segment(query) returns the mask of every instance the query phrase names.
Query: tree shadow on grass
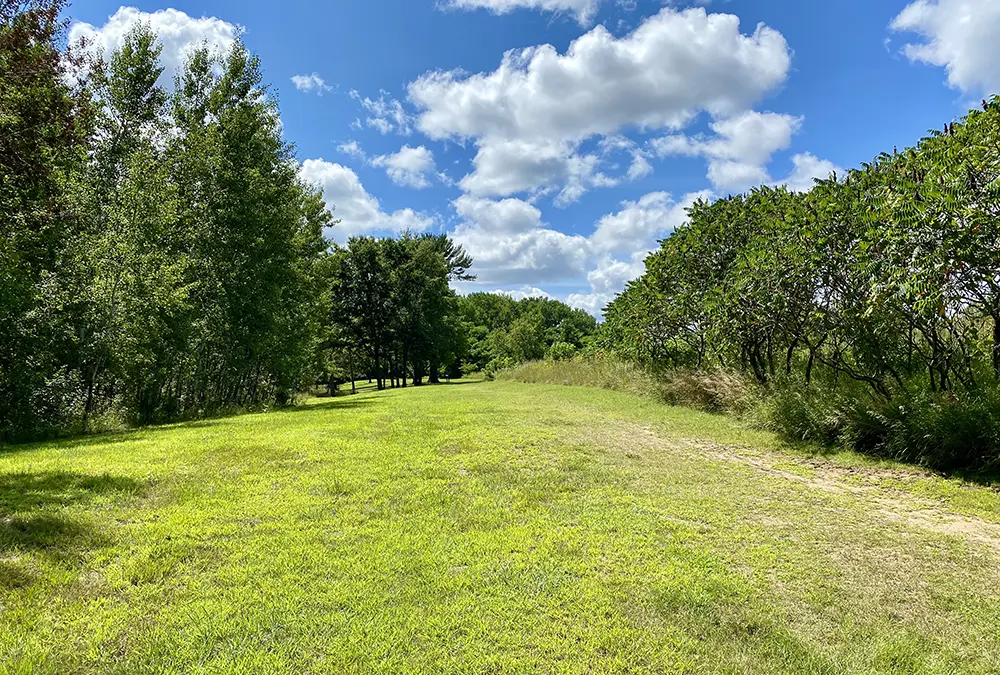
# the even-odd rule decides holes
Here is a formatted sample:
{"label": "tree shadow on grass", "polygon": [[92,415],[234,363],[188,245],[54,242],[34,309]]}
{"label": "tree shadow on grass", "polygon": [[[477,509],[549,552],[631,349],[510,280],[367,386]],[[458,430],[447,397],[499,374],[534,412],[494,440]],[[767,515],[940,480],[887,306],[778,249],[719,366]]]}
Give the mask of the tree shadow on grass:
{"label": "tree shadow on grass", "polygon": [[27,558],[42,557],[52,562],[67,565],[77,564],[82,553],[106,545],[107,537],[103,528],[97,528],[66,513],[66,507],[94,502],[100,499],[122,499],[138,494],[144,486],[133,479],[106,475],[94,476],[70,472],[0,473],[0,589],[9,589],[27,585],[33,578]]}

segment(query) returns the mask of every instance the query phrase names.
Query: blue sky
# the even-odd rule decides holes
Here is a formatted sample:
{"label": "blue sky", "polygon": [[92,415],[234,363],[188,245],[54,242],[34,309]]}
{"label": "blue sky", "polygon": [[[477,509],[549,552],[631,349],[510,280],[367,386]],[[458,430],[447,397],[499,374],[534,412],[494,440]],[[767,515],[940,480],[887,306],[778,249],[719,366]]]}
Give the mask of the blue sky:
{"label": "blue sky", "polygon": [[1000,2],[989,0],[846,0],[835,2],[736,0],[690,3],[655,0],[404,0],[141,2],[127,6],[102,0],[79,0],[69,8],[73,37],[85,35],[112,49],[136,18],[151,23],[161,36],[167,66],[176,67],[189,47],[204,40],[224,48],[238,31],[259,56],[280,105],[286,138],[295,144],[303,175],[322,187],[341,224],[330,236],[341,241],[351,234],[386,235],[406,228],[449,233],[475,256],[480,280],[459,289],[552,295],[595,313],[641,271],[643,256],[684,219],[684,207],[696,198],[714,198],[764,182],[808,190],[812,178],[871,159],[881,151],[912,144],[930,128],[938,128],[1000,87]]}

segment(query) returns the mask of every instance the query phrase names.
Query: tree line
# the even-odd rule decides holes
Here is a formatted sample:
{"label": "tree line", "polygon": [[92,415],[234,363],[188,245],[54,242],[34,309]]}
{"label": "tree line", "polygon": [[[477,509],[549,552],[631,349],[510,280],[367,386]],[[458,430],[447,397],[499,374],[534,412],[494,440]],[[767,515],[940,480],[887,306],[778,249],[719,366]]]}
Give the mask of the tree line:
{"label": "tree line", "polygon": [[597,331],[597,319],[582,310],[571,308],[564,303],[550,298],[532,297],[516,300],[509,296],[486,293],[473,293],[461,298],[459,303],[462,319],[468,327],[468,343],[465,361],[467,369],[485,372],[488,376],[522,362],[545,359],[560,360],[571,358],[588,347]]}
{"label": "tree line", "polygon": [[262,80],[259,61],[239,40],[221,56],[203,46],[192,53],[169,94],[161,85],[160,47],[148,26],[137,25],[108,59],[58,47],[65,31],[61,1],[2,1],[0,12],[0,203],[4,220],[0,268],[0,435],[16,439],[74,425],[85,430],[91,418],[121,413],[142,423],[286,398],[297,388],[324,316],[325,296],[321,266],[327,245],[321,233],[332,219],[316,189],[300,180],[292,147],[282,140],[278,109]]}
{"label": "tree line", "polygon": [[[323,232],[336,224],[318,188],[301,179],[294,147],[283,140],[278,106],[262,75],[260,62],[238,38],[225,54],[203,45],[191,52],[170,88],[162,86],[161,47],[148,25],[134,25],[114,54],[96,54],[89,45],[65,45],[64,0],[0,0],[0,442],[127,424],[142,424],[201,416],[222,410],[283,404],[319,382],[331,389],[354,378],[372,377],[380,387],[419,384],[478,367],[480,334],[450,284],[474,279],[468,254],[443,235],[404,235],[397,239],[353,238],[344,246],[332,245]],[[535,345],[516,351],[517,330],[502,354],[523,359],[540,353]]]}
{"label": "tree line", "polygon": [[995,463],[1000,453],[1000,403],[996,394],[1000,376],[1000,98],[994,98],[911,147],[882,154],[860,167],[819,181],[808,193],[768,187],[691,207],[689,222],[675,231],[647,260],[645,273],[608,306],[601,344],[611,351],[660,371],[682,369],[740,371],[771,391],[785,392],[786,424],[798,434],[845,440],[859,449],[917,459],[938,465]]}

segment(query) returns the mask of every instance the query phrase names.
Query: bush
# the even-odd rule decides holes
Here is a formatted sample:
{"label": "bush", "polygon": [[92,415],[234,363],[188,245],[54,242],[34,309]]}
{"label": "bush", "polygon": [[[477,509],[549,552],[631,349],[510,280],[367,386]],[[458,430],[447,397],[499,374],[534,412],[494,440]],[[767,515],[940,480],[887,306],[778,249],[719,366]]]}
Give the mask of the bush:
{"label": "bush", "polygon": [[566,342],[555,342],[548,349],[545,357],[547,361],[563,361],[571,359],[577,354],[577,348],[573,344]]}
{"label": "bush", "polygon": [[483,370],[485,377],[489,380],[495,379],[498,374],[507,370],[514,368],[518,365],[514,359],[509,357],[498,357],[490,361]]}
{"label": "bush", "polygon": [[780,383],[759,403],[754,415],[757,424],[795,441],[805,441],[828,445],[836,444],[845,430],[845,411],[844,400],[834,392],[822,387],[814,386],[807,388],[800,383]]}
{"label": "bush", "polygon": [[853,407],[843,437],[844,444],[858,451],[947,471],[958,469],[993,470],[1000,468],[1000,395],[994,391],[978,391],[959,396],[950,393],[903,395],[881,404]]}

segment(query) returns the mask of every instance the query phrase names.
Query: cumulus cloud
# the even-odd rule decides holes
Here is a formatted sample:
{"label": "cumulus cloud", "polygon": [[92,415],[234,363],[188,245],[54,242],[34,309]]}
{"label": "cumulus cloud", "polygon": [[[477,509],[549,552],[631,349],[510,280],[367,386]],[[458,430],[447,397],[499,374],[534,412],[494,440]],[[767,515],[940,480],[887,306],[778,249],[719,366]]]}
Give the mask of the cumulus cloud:
{"label": "cumulus cloud", "polygon": [[604,216],[597,222],[595,230],[590,239],[594,251],[600,253],[630,252],[641,251],[644,255],[656,240],[673,231],[687,219],[687,209],[698,200],[711,198],[711,192],[704,191],[686,195],[676,203],[668,192],[654,192],[646,195],[636,201],[624,201],[620,211]]}
{"label": "cumulus cloud", "polygon": [[[434,140],[471,140],[478,146],[473,171],[459,182],[462,189],[483,196],[508,196],[521,192],[558,187],[563,202],[571,201],[589,188],[615,182],[597,170],[597,157],[579,154],[580,143],[592,137],[617,135],[626,128],[681,128],[702,110],[720,118],[734,117],[786,79],[790,58],[787,44],[780,32],[762,25],[749,35],[741,33],[738,16],[706,13],[701,7],[682,11],[666,8],[620,39],[599,25],[573,42],[563,55],[549,44],[506,53],[496,71],[469,75],[461,71],[437,71],[424,74],[408,86],[409,99],[418,107],[417,127]],[[634,163],[633,178],[649,172],[643,157]]]}
{"label": "cumulus cloud", "polygon": [[103,49],[106,58],[123,45],[126,35],[137,22],[148,24],[157,35],[162,48],[161,61],[165,69],[160,79],[161,86],[172,87],[174,74],[182,68],[189,54],[205,43],[213,52],[226,53],[242,30],[237,25],[212,17],[194,18],[182,11],[171,9],[160,10],[152,13],[143,12],[134,7],[120,7],[101,28],[88,23],[78,22],[72,25],[69,32],[69,39],[72,44],[84,38],[93,47]]}
{"label": "cumulus cloud", "polygon": [[450,236],[473,256],[479,282],[491,284],[532,284],[558,282],[584,273],[590,253],[590,243],[584,236],[568,235],[550,228],[542,221],[540,211],[532,205],[519,199],[496,201],[464,195],[452,203],[461,220]]}
{"label": "cumulus cloud", "polygon": [[686,195],[678,201],[665,192],[650,193],[635,201],[624,201],[621,209],[598,220],[590,237],[567,235],[549,228],[537,207],[520,199],[510,198],[498,201],[466,195],[454,200],[453,205],[462,222],[451,235],[474,256],[481,282],[514,284],[569,283],[586,277],[592,292],[570,294],[566,301],[596,315],[627,283],[642,273],[644,260],[657,241],[687,220],[686,209],[699,199],[712,197],[708,191]]}
{"label": "cumulus cloud", "polygon": [[315,73],[307,75],[294,75],[291,79],[295,87],[300,91],[308,93],[314,92],[321,96],[325,92],[331,91],[333,87],[327,84],[323,78]]}
{"label": "cumulus cloud", "polygon": [[801,128],[802,118],[781,114],[746,111],[738,115],[713,122],[710,127],[716,135],[710,138],[671,135],[653,140],[650,144],[653,151],[661,157],[671,155],[704,156],[708,161],[708,178],[718,190],[743,190],[752,186],[769,182],[770,178],[766,168],[775,152],[789,148],[793,135]]}
{"label": "cumulus cloud", "polygon": [[483,136],[577,138],[613,133],[627,124],[649,127],[678,126],[702,108],[723,115],[740,111],[785,79],[789,65],[788,44],[779,32],[762,25],[751,35],[741,35],[738,16],[707,13],[700,8],[678,12],[667,7],[630,34],[618,39],[600,25],[574,41],[564,55],[548,44],[507,53],[494,73],[465,76],[457,71],[427,73],[411,84],[408,93],[421,110],[418,126],[432,138],[470,138]]}
{"label": "cumulus cloud", "polygon": [[588,243],[585,237],[577,235],[568,235],[552,229],[542,228],[511,234],[491,233],[469,224],[462,224],[451,235],[455,242],[462,245],[474,257],[476,273],[481,281],[487,283],[550,283],[581,275],[585,269],[588,256]]}
{"label": "cumulus cloud", "polygon": [[570,306],[581,309],[595,316],[600,317],[604,309],[614,298],[617,294],[624,290],[627,283],[641,276],[645,269],[644,261],[648,252],[642,251],[634,254],[629,261],[607,258],[602,259],[595,268],[588,273],[587,280],[591,287],[591,293],[572,293],[567,296],[566,301]]}
{"label": "cumulus cloud", "polygon": [[[401,102],[391,96],[389,92],[383,90],[377,99],[362,97],[358,91],[352,90],[349,95],[361,104],[369,115],[366,119],[367,126],[378,130],[381,134],[386,135],[394,131],[401,135],[410,135],[412,132],[411,117],[406,111]],[[360,119],[357,126],[360,127]]]}
{"label": "cumulus cloud", "polygon": [[985,95],[1000,93],[1000,39],[1000,4],[994,0],[916,0],[904,8],[890,25],[894,31],[918,33],[925,41],[906,44],[902,52],[911,60],[947,68],[949,85],[968,94]]}
{"label": "cumulus cloud", "polygon": [[373,166],[384,168],[392,181],[398,185],[420,189],[427,188],[432,185],[427,176],[435,171],[434,154],[423,145],[415,148],[405,145],[397,153],[375,157],[371,162]]}
{"label": "cumulus cloud", "polygon": [[687,209],[700,199],[709,199],[713,196],[709,190],[688,194],[676,201],[667,192],[651,192],[638,200],[623,202],[621,210],[602,217],[596,224],[594,232],[589,238],[591,254],[595,257],[586,278],[591,288],[590,293],[574,293],[567,296],[566,303],[600,317],[603,308],[631,281],[639,277],[644,271],[644,261],[659,240],[687,221]]}
{"label": "cumulus cloud", "polygon": [[341,221],[331,234],[340,241],[352,235],[379,232],[423,231],[434,225],[434,218],[410,209],[401,209],[390,214],[383,211],[379,202],[366,191],[356,173],[347,167],[320,159],[311,159],[303,162],[300,172],[305,179],[323,189],[325,201],[336,217]]}
{"label": "cumulus cloud", "polygon": [[454,208],[463,221],[474,225],[485,232],[494,233],[516,233],[525,232],[543,226],[540,209],[531,204],[519,199],[510,198],[498,201],[463,195],[453,202]]}
{"label": "cumulus cloud", "polygon": [[446,0],[439,5],[446,8],[465,9],[485,9],[499,15],[505,14],[518,9],[531,9],[557,13],[570,13],[583,25],[589,24],[598,10],[601,0]]}

